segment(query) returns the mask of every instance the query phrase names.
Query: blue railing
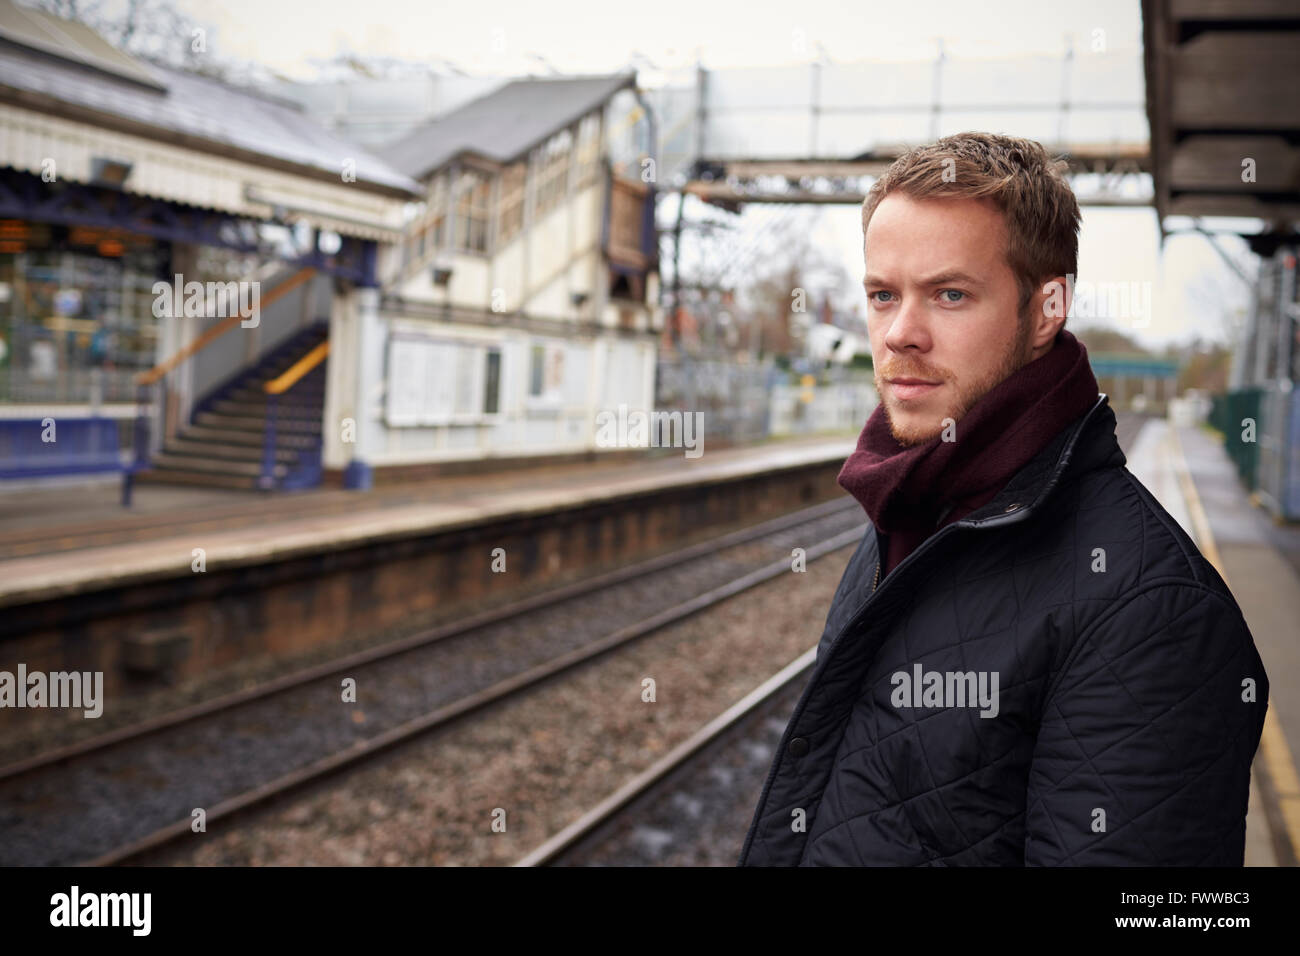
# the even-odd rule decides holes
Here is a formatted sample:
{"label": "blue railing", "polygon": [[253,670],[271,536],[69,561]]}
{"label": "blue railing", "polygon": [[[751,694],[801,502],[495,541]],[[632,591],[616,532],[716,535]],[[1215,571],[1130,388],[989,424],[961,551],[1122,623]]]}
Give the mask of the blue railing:
{"label": "blue railing", "polygon": [[277,480],[275,473],[277,438],[277,424],[280,396],[305,382],[320,384],[324,374],[325,362],[329,353],[329,341],[320,343],[281,375],[263,387],[268,401],[263,446],[263,458],[259,486],[264,489],[296,489],[314,486],[320,479],[323,433],[318,431],[308,447],[299,451],[293,468],[281,479]]}
{"label": "blue railing", "polygon": [[[20,479],[62,475],[119,472],[123,475],[122,502],[130,506],[133,474],[138,469],[136,461],[124,461],[120,447],[117,419],[102,417],[66,418],[50,416],[44,418],[0,419],[0,479]],[[137,436],[143,426],[147,434],[147,423],[137,422]]]}

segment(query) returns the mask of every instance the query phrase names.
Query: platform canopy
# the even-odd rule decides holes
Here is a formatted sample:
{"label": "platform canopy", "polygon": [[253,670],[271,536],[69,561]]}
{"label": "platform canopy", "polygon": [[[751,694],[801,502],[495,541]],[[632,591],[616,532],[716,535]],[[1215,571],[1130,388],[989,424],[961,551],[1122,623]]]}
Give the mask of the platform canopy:
{"label": "platform canopy", "polygon": [[1294,235],[1300,216],[1300,0],[1142,0],[1145,51],[1144,58],[1156,204],[1162,223],[1166,216],[1220,216],[1261,218],[1271,225],[1266,231],[1277,242]]}
{"label": "platform canopy", "polygon": [[421,193],[418,185],[389,164],[313,121],[297,104],[203,76],[125,55],[84,25],[0,0],[0,165],[50,181],[110,187],[135,196],[259,220],[291,218],[363,240],[393,242],[402,234],[402,207]]}

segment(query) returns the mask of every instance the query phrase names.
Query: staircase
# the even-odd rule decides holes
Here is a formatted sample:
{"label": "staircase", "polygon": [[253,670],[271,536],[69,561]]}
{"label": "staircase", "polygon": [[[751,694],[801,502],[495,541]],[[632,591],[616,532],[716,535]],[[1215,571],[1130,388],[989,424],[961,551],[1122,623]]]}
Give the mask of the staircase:
{"label": "staircase", "polygon": [[[319,323],[296,334],[251,366],[213,391],[195,406],[191,423],[181,426],[176,436],[167,438],[161,451],[152,456],[149,470],[137,474],[137,482],[201,485],[237,489],[261,489],[269,397],[262,388],[329,337],[327,323]],[[275,425],[275,488],[287,489],[310,487],[319,484],[322,423],[327,359],[277,398]]]}

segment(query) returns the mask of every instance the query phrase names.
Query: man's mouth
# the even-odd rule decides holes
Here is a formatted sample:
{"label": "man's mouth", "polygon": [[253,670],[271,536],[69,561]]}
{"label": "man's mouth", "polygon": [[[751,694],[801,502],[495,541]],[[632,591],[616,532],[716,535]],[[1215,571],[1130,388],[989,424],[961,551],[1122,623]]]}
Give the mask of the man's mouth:
{"label": "man's mouth", "polygon": [[928,394],[940,386],[942,382],[933,382],[917,378],[901,377],[887,380],[891,388],[891,392],[896,399],[903,401],[921,397]]}

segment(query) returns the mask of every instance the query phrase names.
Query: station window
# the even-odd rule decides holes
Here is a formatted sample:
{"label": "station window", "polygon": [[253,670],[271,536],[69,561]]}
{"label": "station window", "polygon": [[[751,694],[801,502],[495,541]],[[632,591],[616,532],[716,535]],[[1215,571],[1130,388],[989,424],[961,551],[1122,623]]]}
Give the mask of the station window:
{"label": "station window", "polygon": [[566,128],[550,138],[544,145],[534,152],[534,161],[536,168],[536,190],[535,213],[539,216],[561,204],[568,193],[568,180],[573,136]]}
{"label": "station window", "polygon": [[498,230],[498,247],[508,242],[521,232],[523,227],[527,164],[522,161],[508,167],[502,172],[500,207]]}
{"label": "station window", "polygon": [[598,181],[601,168],[601,113],[595,112],[583,118],[578,127],[576,187],[583,188]]}
{"label": "station window", "polygon": [[531,349],[530,376],[529,395],[536,397],[542,394],[543,388],[546,348],[540,345],[534,345]]}
{"label": "station window", "polygon": [[[154,283],[168,275],[168,246],[154,238],[115,228],[40,223],[6,218],[0,221],[0,403],[91,402],[96,395],[106,403],[135,401],[134,375],[155,364],[160,321],[154,314]],[[198,280],[225,280],[225,274],[199,269]]]}
{"label": "station window", "polygon": [[445,235],[445,217],[440,215],[431,220],[418,221],[408,231],[408,237],[403,243],[402,268],[408,271],[423,267],[431,255],[443,246]]}
{"label": "station window", "polygon": [[433,339],[405,334],[390,337],[388,347],[386,421],[394,426],[466,424],[476,423],[485,415],[495,415],[500,411],[501,347]]}
{"label": "station window", "polygon": [[496,414],[499,410],[500,376],[501,352],[496,348],[487,348],[485,355],[485,389],[483,403],[483,413],[488,414]]}
{"label": "station window", "polygon": [[564,373],[564,348],[559,345],[532,345],[530,352],[530,373],[529,396],[546,404],[559,402],[563,393]]}
{"label": "station window", "polygon": [[462,173],[458,185],[456,236],[456,248],[465,251],[486,253],[488,245],[488,226],[490,210],[491,177],[485,172],[473,170]]}

